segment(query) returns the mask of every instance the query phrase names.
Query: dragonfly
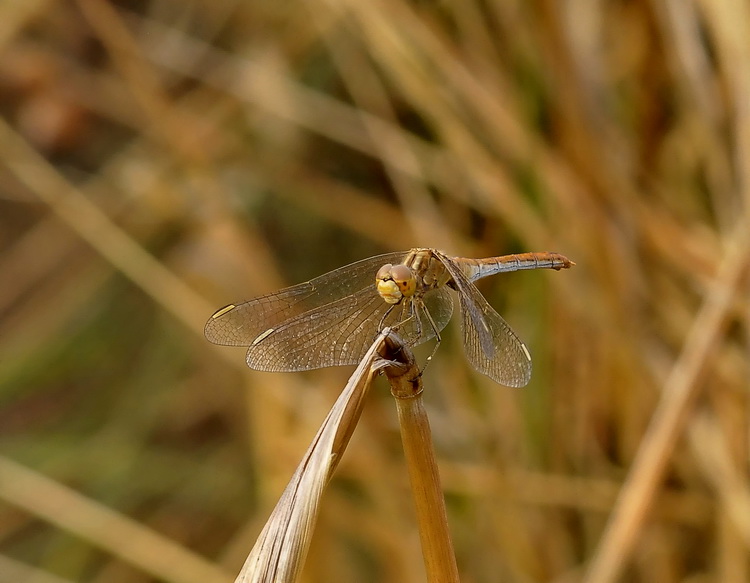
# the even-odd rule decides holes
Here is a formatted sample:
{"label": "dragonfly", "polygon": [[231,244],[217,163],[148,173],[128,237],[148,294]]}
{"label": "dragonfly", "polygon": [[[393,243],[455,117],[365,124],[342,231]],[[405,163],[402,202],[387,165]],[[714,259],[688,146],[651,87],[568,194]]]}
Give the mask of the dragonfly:
{"label": "dragonfly", "polygon": [[452,316],[454,304],[452,293],[457,295],[460,307],[463,344],[468,361],[477,371],[506,386],[521,387],[528,383],[531,375],[531,356],[526,346],[500,315],[494,310],[474,284],[476,280],[499,273],[542,268],[567,269],[576,264],[563,255],[549,252],[525,253],[478,259],[450,256],[431,248],[414,248],[410,250],[378,255],[341,267],[308,281],[241,303],[228,305],[215,312],[205,325],[205,336],[212,343],[231,346],[247,346],[246,361],[250,368],[261,371],[288,372],[357,364],[379,332],[387,326],[396,330],[408,346],[415,346],[436,338],[435,354],[443,330]]}

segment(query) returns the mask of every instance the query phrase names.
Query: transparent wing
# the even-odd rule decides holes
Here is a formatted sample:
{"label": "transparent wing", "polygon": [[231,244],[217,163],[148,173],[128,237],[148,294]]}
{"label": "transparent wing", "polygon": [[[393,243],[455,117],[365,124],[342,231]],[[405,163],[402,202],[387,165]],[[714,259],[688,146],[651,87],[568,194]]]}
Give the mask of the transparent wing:
{"label": "transparent wing", "polygon": [[464,345],[468,360],[476,370],[504,385],[514,387],[524,387],[531,377],[531,360],[528,350],[501,316],[493,309],[475,286],[469,281],[460,268],[448,257],[435,250],[435,255],[445,266],[452,278],[460,299]]}
{"label": "transparent wing", "polygon": [[[387,324],[395,329],[408,345],[415,346],[435,338],[435,331],[430,320],[435,324],[438,332],[445,328],[451,317],[453,310],[453,301],[450,293],[446,287],[442,287],[429,291],[421,300],[421,305],[419,300],[407,304],[403,307],[399,317],[394,316],[387,318],[392,321]],[[429,311],[429,319],[425,313]]]}
{"label": "transparent wing", "polygon": [[[259,337],[248,349],[246,359],[248,366],[256,370],[276,372],[290,372],[358,363],[383,326],[397,326],[399,333],[407,343],[418,344],[434,337],[434,330],[422,312],[416,311],[415,317],[410,318],[411,312],[410,304],[399,305],[388,311],[390,307],[377,293],[373,285],[343,298],[308,311],[284,322]],[[436,290],[428,295],[425,302],[438,329],[445,327],[452,312],[452,299],[446,290]]]}
{"label": "transparent wing", "polygon": [[400,263],[408,252],[395,252],[372,257],[337,269],[303,283],[235,305],[231,305],[217,311],[206,323],[204,331],[206,338],[212,343],[224,345],[249,346],[265,331],[278,326],[283,322],[326,304],[339,300],[367,288],[371,288],[374,296],[380,299],[375,290],[375,276],[379,268],[386,263]]}

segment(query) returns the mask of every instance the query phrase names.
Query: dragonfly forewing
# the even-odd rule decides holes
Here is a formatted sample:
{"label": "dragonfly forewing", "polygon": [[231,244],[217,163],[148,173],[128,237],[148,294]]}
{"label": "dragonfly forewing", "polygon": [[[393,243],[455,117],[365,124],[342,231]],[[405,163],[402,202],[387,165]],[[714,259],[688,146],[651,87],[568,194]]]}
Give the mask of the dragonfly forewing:
{"label": "dragonfly forewing", "polygon": [[284,322],[260,335],[249,347],[246,356],[248,367],[261,371],[282,372],[299,371],[338,365],[355,364],[368,348],[377,333],[378,324],[388,307],[371,289],[364,288],[358,292],[301,314]]}
{"label": "dragonfly forewing", "polygon": [[396,252],[368,258],[326,273],[307,282],[292,286],[270,294],[218,310],[208,321],[204,330],[206,338],[211,342],[216,344],[236,346],[249,346],[262,334],[284,322],[323,305],[334,302],[366,288],[373,288],[374,274],[384,263],[396,263],[402,259],[406,252]]}
{"label": "dragonfly forewing", "polygon": [[[407,344],[419,344],[434,337],[435,333],[424,312],[417,310],[413,313],[407,304],[388,311],[390,306],[383,301],[372,284],[358,292],[301,314],[267,330],[258,336],[249,347],[246,356],[248,366],[256,370],[272,372],[290,372],[358,363],[380,330],[386,326],[397,327],[401,336]],[[439,330],[445,327],[452,313],[452,299],[446,289],[439,289],[427,295],[426,304],[435,323]]]}

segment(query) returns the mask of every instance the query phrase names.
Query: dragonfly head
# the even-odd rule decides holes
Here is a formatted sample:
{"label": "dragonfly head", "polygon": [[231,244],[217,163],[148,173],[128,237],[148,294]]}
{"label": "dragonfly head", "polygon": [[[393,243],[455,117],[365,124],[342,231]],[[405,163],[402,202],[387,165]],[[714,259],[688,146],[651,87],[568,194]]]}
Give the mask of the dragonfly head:
{"label": "dragonfly head", "polygon": [[415,294],[417,285],[416,278],[412,270],[405,265],[401,264],[395,265],[387,264],[380,268],[376,275],[376,286],[379,294],[388,304],[398,304],[405,297],[409,297]]}

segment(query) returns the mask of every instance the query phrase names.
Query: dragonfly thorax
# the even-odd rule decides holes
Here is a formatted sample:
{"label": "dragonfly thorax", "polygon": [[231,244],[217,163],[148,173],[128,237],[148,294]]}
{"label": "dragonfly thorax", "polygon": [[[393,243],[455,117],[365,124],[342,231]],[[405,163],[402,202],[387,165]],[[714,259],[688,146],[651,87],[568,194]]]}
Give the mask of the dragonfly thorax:
{"label": "dragonfly thorax", "polygon": [[412,269],[405,265],[401,264],[396,265],[386,264],[379,269],[376,275],[376,286],[378,293],[384,301],[390,304],[398,304],[405,297],[412,297],[416,291],[417,283],[416,277]]}

